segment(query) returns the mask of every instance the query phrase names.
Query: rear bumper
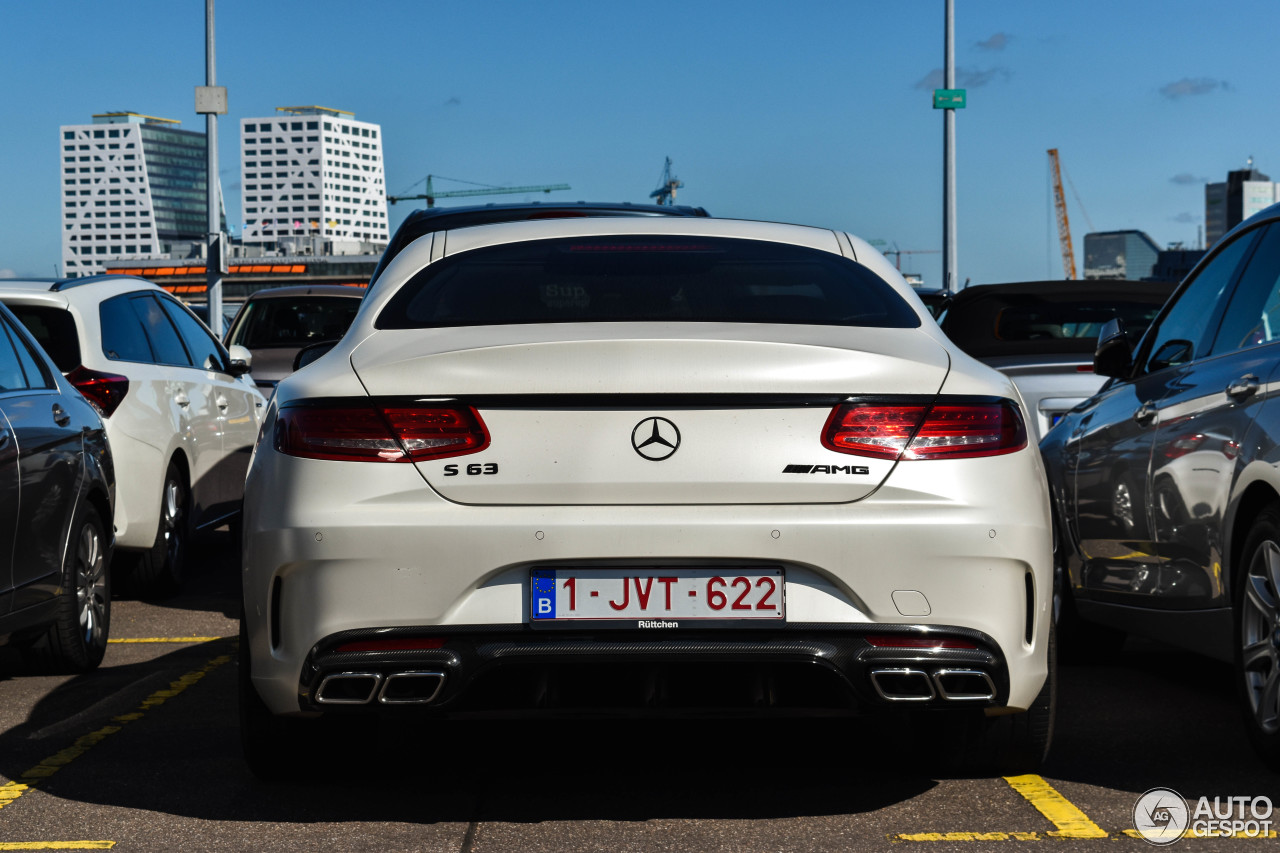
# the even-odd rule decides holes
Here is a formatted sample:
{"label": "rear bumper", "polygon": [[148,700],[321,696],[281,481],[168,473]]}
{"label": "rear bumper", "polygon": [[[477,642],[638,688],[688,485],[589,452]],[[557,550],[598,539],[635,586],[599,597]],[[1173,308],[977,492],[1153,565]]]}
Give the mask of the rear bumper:
{"label": "rear bumper", "polygon": [[[615,631],[592,633],[532,630],[522,626],[452,626],[349,631],[324,639],[308,653],[297,682],[299,711],[388,710],[399,705],[454,716],[506,714],[681,714],[711,712],[862,713],[893,705],[933,708],[992,707],[1008,702],[1008,671],[994,641],[976,632],[954,627],[900,625],[890,626],[792,623],[767,630],[652,632]],[[415,651],[343,651],[350,644],[426,637],[444,640],[441,648]],[[944,637],[970,648],[911,648],[910,642]],[[905,641],[902,647],[884,646],[895,637]],[[874,634],[878,647],[866,640]]]}
{"label": "rear bumper", "polygon": [[[856,705],[880,701],[866,671],[864,634],[889,630],[945,629],[979,635],[992,658],[993,705],[1027,709],[1045,681],[1052,584],[1051,537],[1045,480],[1036,448],[996,458],[900,464],[884,487],[865,500],[844,504],[585,506],[466,506],[443,500],[411,466],[329,462],[285,457],[261,446],[247,482],[243,589],[254,685],[274,714],[313,713],[317,674],[347,667],[385,677],[383,659],[332,660],[329,644],[337,637],[425,631],[450,640],[440,654],[405,656],[406,671],[445,673],[439,708],[461,699],[458,691],[486,669],[522,660],[530,669],[593,664],[636,665],[633,676],[644,681],[643,668],[687,663],[705,674],[707,662],[827,668],[847,684]],[[787,623],[765,629],[738,625],[697,631],[552,629],[529,627],[532,568],[550,565],[598,566],[623,570],[638,566],[782,566]],[[922,692],[926,681],[939,690],[931,669],[886,682]],[[433,678],[421,675],[398,685],[425,689]],[[909,670],[917,661],[890,659],[883,668]],[[794,641],[819,645],[779,653]]]}

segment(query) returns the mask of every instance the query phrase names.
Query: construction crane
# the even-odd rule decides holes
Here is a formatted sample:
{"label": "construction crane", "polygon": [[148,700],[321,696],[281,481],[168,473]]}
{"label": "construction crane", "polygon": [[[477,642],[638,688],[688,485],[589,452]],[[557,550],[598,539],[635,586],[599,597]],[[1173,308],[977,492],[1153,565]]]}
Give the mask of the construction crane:
{"label": "construction crane", "polygon": [[[512,187],[506,187],[490,185],[439,176],[428,175],[425,179],[425,190],[423,194],[388,196],[388,202],[392,204],[402,201],[425,200],[427,208],[433,208],[436,198],[451,198],[474,197],[492,195],[539,192],[548,193],[555,191],[572,189],[568,184],[535,185]],[[433,177],[456,182],[473,184],[481,189],[443,191],[435,191],[432,182]]]}
{"label": "construction crane", "polygon": [[650,193],[650,198],[656,199],[656,205],[674,205],[677,189],[684,186],[683,182],[671,174],[672,161],[669,156],[665,158],[664,170],[660,181],[659,188]]}
{"label": "construction crane", "polygon": [[1060,169],[1058,149],[1052,148],[1047,150],[1051,168],[1060,244],[1062,256],[1064,275],[1068,280],[1075,280],[1077,277],[1069,223]]}
{"label": "construction crane", "polygon": [[941,250],[901,250],[897,249],[895,244],[895,248],[891,250],[883,250],[883,254],[887,256],[894,256],[896,269],[901,270],[901,255],[926,254],[933,254],[940,253]]}

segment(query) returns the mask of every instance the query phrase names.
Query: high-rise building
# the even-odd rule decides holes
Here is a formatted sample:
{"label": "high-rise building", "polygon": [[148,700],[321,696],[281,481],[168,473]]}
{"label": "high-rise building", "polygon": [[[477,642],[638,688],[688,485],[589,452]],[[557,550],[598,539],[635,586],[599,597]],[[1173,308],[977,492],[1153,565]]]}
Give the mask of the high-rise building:
{"label": "high-rise building", "polygon": [[1160,250],[1157,244],[1144,232],[1137,230],[1087,233],[1084,238],[1085,261],[1084,279],[1117,279],[1140,280],[1149,276],[1157,260]]}
{"label": "high-rise building", "polygon": [[1229,172],[1227,182],[1207,184],[1205,190],[1205,233],[1206,245],[1211,246],[1233,227],[1263,209],[1280,200],[1280,185],[1271,182],[1268,176],[1253,168],[1253,162],[1250,158],[1246,169]]}
{"label": "high-rise building", "polygon": [[275,117],[241,119],[242,242],[272,248],[304,242],[293,238],[319,238],[324,246],[314,253],[351,253],[364,243],[375,251],[390,242],[380,125],[354,120],[353,113],[317,106],[279,107]]}
{"label": "high-rise building", "polygon": [[102,272],[105,260],[159,258],[168,254],[175,243],[206,240],[208,225],[206,147],[206,134],[179,129],[179,121],[126,112],[95,114],[91,125],[61,125],[62,173],[62,253],[64,274],[72,278]]}

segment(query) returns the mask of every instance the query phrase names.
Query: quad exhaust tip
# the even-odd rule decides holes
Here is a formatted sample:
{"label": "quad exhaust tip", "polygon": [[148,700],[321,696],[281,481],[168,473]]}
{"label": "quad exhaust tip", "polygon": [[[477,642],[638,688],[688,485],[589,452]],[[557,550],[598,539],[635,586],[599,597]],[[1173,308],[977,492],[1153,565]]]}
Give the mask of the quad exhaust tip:
{"label": "quad exhaust tip", "polygon": [[436,671],[409,671],[390,674],[385,677],[378,698],[379,703],[388,705],[399,704],[425,704],[434,701],[442,688],[446,677],[444,672]]}
{"label": "quad exhaust tip", "polygon": [[378,703],[387,705],[428,704],[436,699],[445,682],[446,674],[441,671],[415,671],[394,672],[383,676],[381,672],[339,672],[325,676],[316,692],[315,700],[318,704],[331,705],[360,705],[372,703],[376,698]]}
{"label": "quad exhaust tip", "polygon": [[881,698],[891,702],[927,702],[939,698],[949,702],[989,702],[996,698],[996,688],[989,674],[980,670],[958,669],[940,669],[931,674],[922,670],[907,668],[884,668],[870,671],[870,678],[873,686]]}
{"label": "quad exhaust tip", "polygon": [[870,675],[873,686],[883,699],[894,702],[931,701],[936,695],[933,683],[925,671],[906,668],[872,670]]}

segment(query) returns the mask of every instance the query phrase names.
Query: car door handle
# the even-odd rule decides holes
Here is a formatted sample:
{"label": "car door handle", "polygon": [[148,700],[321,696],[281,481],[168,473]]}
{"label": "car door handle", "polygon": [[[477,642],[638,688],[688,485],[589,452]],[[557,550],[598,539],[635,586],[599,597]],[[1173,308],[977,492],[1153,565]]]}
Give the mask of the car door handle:
{"label": "car door handle", "polygon": [[174,396],[174,402],[178,405],[185,408],[190,405],[189,397],[184,393],[180,392]]}
{"label": "car door handle", "polygon": [[6,431],[0,434],[0,449],[7,448],[10,442],[10,433]]}
{"label": "car door handle", "polygon": [[1133,419],[1140,424],[1144,424],[1152,420],[1157,413],[1157,409],[1152,401],[1145,401],[1133,414]]}
{"label": "car door handle", "polygon": [[1236,402],[1242,402],[1255,394],[1260,386],[1258,376],[1249,374],[1239,378],[1227,386],[1226,395]]}
{"label": "car door handle", "polygon": [[219,409],[225,412],[228,407],[229,403],[228,399],[224,396],[219,395],[216,399],[216,404]]}
{"label": "car door handle", "polygon": [[66,426],[71,420],[70,416],[59,404],[55,403],[52,407],[52,413],[55,424],[59,426]]}

